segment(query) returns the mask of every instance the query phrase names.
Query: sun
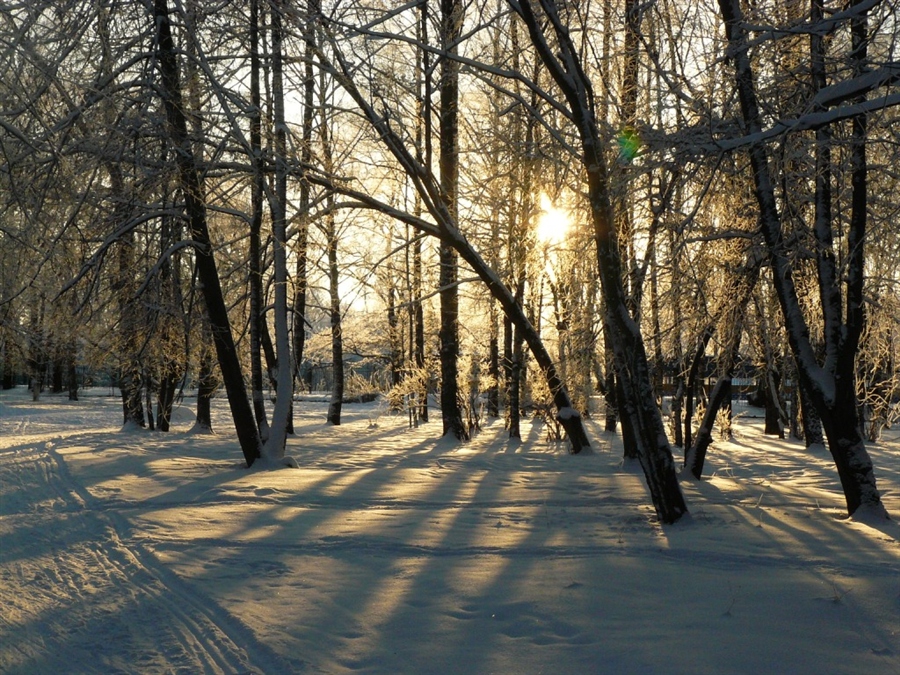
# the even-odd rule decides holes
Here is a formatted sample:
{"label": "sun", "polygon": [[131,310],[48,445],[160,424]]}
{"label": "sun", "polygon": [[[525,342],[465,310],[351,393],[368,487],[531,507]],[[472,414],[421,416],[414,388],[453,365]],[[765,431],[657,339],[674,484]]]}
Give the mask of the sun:
{"label": "sun", "polygon": [[540,198],[541,213],[538,217],[536,235],[539,241],[551,245],[560,243],[565,239],[566,235],[572,224],[569,214],[565,211],[554,206],[552,201],[545,193],[541,193]]}

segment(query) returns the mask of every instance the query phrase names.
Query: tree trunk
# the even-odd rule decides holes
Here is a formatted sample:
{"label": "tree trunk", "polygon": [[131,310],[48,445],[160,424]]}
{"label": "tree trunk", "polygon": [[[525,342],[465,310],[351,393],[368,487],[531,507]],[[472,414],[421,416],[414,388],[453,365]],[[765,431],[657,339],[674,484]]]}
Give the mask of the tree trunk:
{"label": "tree trunk", "polygon": [[414,299],[412,305],[414,316],[415,365],[422,379],[421,403],[419,413],[419,419],[423,422],[429,422],[428,403],[429,389],[428,380],[425,376],[425,342],[424,311],[421,299],[422,287],[422,261],[421,240],[417,239],[414,245],[413,276]]}
{"label": "tree trunk", "polygon": [[803,439],[807,448],[816,444],[824,445],[825,441],[823,433],[822,421],[816,409],[809,396],[798,381],[794,387],[799,393],[801,420],[802,418]]}
{"label": "tree trunk", "polygon": [[604,364],[605,386],[604,396],[605,400],[605,422],[604,431],[611,433],[615,433],[617,429],[619,420],[618,405],[618,390],[616,382],[614,356],[612,345],[611,331],[604,322]]}
{"label": "tree trunk", "polygon": [[519,379],[513,377],[513,355],[514,327],[508,316],[504,316],[503,323],[503,362],[504,384],[507,413],[507,430],[510,438],[520,438],[520,410],[518,393],[519,389]]}
{"label": "tree trunk", "polygon": [[[825,252],[819,259],[819,281],[824,300],[826,354],[824,367],[817,364],[795,285],[765,148],[762,144],[751,145],[748,150],[754,175],[755,195],[760,211],[760,225],[767,245],[773,280],[786,324],[790,345],[797,363],[799,379],[821,416],[830,451],[837,467],[849,513],[853,515],[860,509],[876,517],[888,517],[876,484],[873,466],[858,428],[853,364],[863,323],[862,287],[864,267],[863,247],[866,219],[865,206],[865,118],[863,114],[854,119],[851,139],[852,181],[851,214],[848,236],[847,301],[846,323],[840,325],[841,311],[838,280],[830,266],[822,261],[834,255],[830,243],[831,224],[817,218],[816,241]],[[748,46],[748,38],[738,0],[718,0],[725,24],[746,133],[755,134],[762,130]],[[857,71],[865,61],[866,27],[865,12],[859,11],[851,21],[854,67]]]}
{"label": "tree trunk", "polygon": [[697,346],[688,375],[684,398],[684,447],[689,449],[692,445],[692,435],[694,411],[694,402],[698,384],[698,375],[702,383],[703,376],[699,373],[704,358],[707,346],[715,330],[714,324],[710,323],[704,330],[697,342]]}
{"label": "tree trunk", "polygon": [[708,405],[697,433],[696,441],[685,454],[685,466],[697,480],[701,478],[708,448],[712,441],[712,431],[720,410],[726,410],[730,416],[731,410],[732,378],[739,356],[739,351],[743,329],[743,316],[758,277],[759,264],[751,266],[744,283],[743,293],[739,293],[740,282],[733,285],[734,294],[729,293],[729,298],[738,295],[739,299],[737,303],[727,306],[724,316],[720,320],[720,333],[724,334],[722,355],[719,366],[720,376],[709,397]]}
{"label": "tree trunk", "polygon": [[282,15],[284,8],[282,0],[274,3],[271,15],[272,97],[274,132],[275,184],[274,194],[269,202],[272,216],[274,297],[273,307],[275,334],[276,368],[276,396],[269,436],[262,448],[262,456],[269,461],[279,461],[284,457],[292,407],[293,381],[287,298],[287,180],[288,173],[287,158],[287,135],[283,81],[283,48]]}
{"label": "tree trunk", "polygon": [[265,330],[263,310],[263,285],[261,265],[261,237],[264,203],[264,173],[262,149],[262,104],[260,80],[261,65],[260,60],[260,0],[251,0],[249,33],[250,47],[251,112],[250,117],[250,146],[253,171],[251,179],[251,213],[249,227],[248,265],[249,269],[249,322],[251,386],[251,394],[254,414],[261,442],[269,439],[269,427],[265,404],[261,335],[261,331]]}
{"label": "tree trunk", "polygon": [[499,336],[500,328],[498,313],[496,308],[495,301],[491,298],[490,305],[490,313],[489,317],[490,325],[489,352],[489,376],[491,384],[488,390],[487,403],[487,415],[494,418],[499,417],[500,399],[500,383],[501,379],[500,364]]}
{"label": "tree trunk", "polygon": [[[5,390],[11,390],[15,385],[15,376],[14,369],[11,357],[11,352],[5,340],[0,339],[0,389]],[[7,315],[0,316],[0,321],[5,320]],[[7,312],[12,305],[10,303],[7,306]]]}
{"label": "tree trunk", "polygon": [[458,314],[457,255],[448,245],[442,244],[439,252],[440,262],[439,282],[440,286],[440,313],[441,325],[439,333],[440,343],[441,385],[440,395],[443,429],[443,434],[452,434],[459,439],[465,438],[466,434],[459,406],[459,395],[457,378],[458,372],[459,339],[458,332]]}
{"label": "tree trunk", "polygon": [[550,47],[541,21],[536,17],[531,3],[512,3],[513,8],[524,20],[538,53],[566,98],[573,121],[580,136],[599,269],[616,369],[624,399],[619,402],[619,415],[628,416],[638,448],[639,458],[657,515],[661,522],[674,523],[688,511],[678,483],[674,462],[650,379],[650,370],[641,334],[628,309],[622,281],[622,268],[615,226],[615,219],[609,193],[609,182],[605,153],[599,135],[590,80],[581,65],[580,55],[553,4],[541,4],[549,20],[548,29],[554,31],[555,45]]}
{"label": "tree trunk", "polygon": [[[627,171],[633,159],[629,139],[635,138],[637,119],[638,71],[638,37],[640,28],[641,10],[636,0],[624,0],[625,28],[623,42],[620,106],[619,135],[620,149],[617,162],[613,163],[612,179],[614,199],[613,212],[615,216],[620,255],[624,258],[622,282],[626,293],[626,299],[633,318],[639,325],[642,306],[642,287],[637,282],[637,267],[635,240],[635,227],[632,209],[634,188]],[[633,446],[625,449],[626,456],[637,456],[637,449]]]}
{"label": "tree trunk", "polygon": [[684,448],[690,446],[685,446],[683,434],[682,420],[685,383],[683,374],[679,373],[675,378],[674,387],[674,392],[672,398],[672,409],[674,433],[674,444],[679,447]]}
{"label": "tree trunk", "polygon": [[52,394],[60,394],[63,390],[63,364],[61,356],[58,352],[59,347],[54,341],[51,345],[51,348],[54,354],[54,357],[51,364],[52,370],[50,389]]}
{"label": "tree trunk", "polygon": [[157,409],[157,426],[160,431],[167,432],[170,430],[172,412],[174,404],[175,396],[178,380],[178,376],[175,370],[170,367],[165,367],[163,371],[163,375],[160,379],[158,390]]}
{"label": "tree trunk", "polygon": [[[77,364],[77,345],[73,337],[67,342],[65,364],[67,372],[67,378],[68,400],[73,401],[77,401],[79,388]],[[2,363],[0,363],[0,371],[2,371]],[[2,357],[0,357],[0,362],[2,362]]]}
{"label": "tree trunk", "polygon": [[[173,219],[165,214],[161,220],[160,253],[162,259],[159,276],[160,315],[158,323],[163,350],[158,359],[160,375],[157,390],[157,414],[156,425],[159,431],[169,432],[177,385],[183,374],[175,348],[176,317],[183,314],[183,300],[178,269],[181,263],[179,254],[165,255],[168,248],[181,239],[183,234],[180,226],[173,227]],[[168,202],[168,194],[162,200]]]}
{"label": "tree trunk", "polygon": [[211,403],[219,384],[214,372],[211,352],[209,344],[212,338],[208,323],[204,318],[203,323],[203,341],[197,378],[197,405],[194,431],[198,433],[212,433],[213,429],[211,417]]}
{"label": "tree trunk", "polygon": [[[631,418],[627,416],[622,416],[621,421],[621,433],[623,445],[623,457],[626,459],[639,459],[639,452],[638,443],[632,423]],[[618,376],[614,377],[616,396],[616,401],[626,401],[625,394],[621,380]]]}
{"label": "tree trunk", "polygon": [[154,370],[151,368],[147,368],[142,372],[143,380],[146,384],[144,388],[147,426],[151,432],[155,430],[155,422],[153,409],[152,390],[155,377],[154,376]]}
{"label": "tree trunk", "polygon": [[[309,214],[312,204],[311,185],[304,175],[300,177],[299,210],[301,215],[294,251],[296,256],[295,289],[293,312],[293,348],[294,376],[299,383],[302,379],[300,374],[305,352],[307,321],[308,269],[308,254],[310,221]],[[318,0],[308,0],[305,31],[303,91],[304,97],[302,124],[301,162],[305,167],[312,164],[313,125],[316,112],[315,108],[314,45],[316,44],[315,17],[320,4]]]}
{"label": "tree trunk", "polygon": [[29,389],[32,395],[32,401],[38,401],[43,390],[46,352],[45,345],[44,320],[45,308],[45,296],[41,292],[37,311],[32,311],[29,328],[29,340],[27,360],[27,365],[29,380]]}
{"label": "tree trunk", "polygon": [[[414,356],[415,364],[423,389],[417,394],[421,401],[418,417],[423,422],[429,422],[429,408],[430,379],[426,374],[424,310],[422,301],[423,285],[422,238],[416,238],[413,250],[413,281],[412,306],[414,329]],[[416,126],[416,137],[415,150],[425,167],[431,167],[433,158],[432,133],[432,86],[430,56],[428,49],[419,49],[417,53],[417,92],[419,115]],[[417,38],[422,45],[428,45],[429,5],[427,0],[419,3],[419,19],[416,24]],[[422,195],[417,191],[415,205],[415,217],[422,217]]]}
{"label": "tree trunk", "polygon": [[341,315],[341,307],[339,291],[338,242],[333,215],[329,213],[326,217],[326,226],[330,311],[330,318],[332,345],[332,362],[333,382],[331,398],[327,414],[327,421],[333,425],[340,425],[345,380]]}
{"label": "tree trunk", "polygon": [[509,415],[509,437],[514,438],[521,438],[521,422],[523,406],[522,402],[523,394],[522,381],[523,359],[522,338],[520,330],[514,328],[513,335],[510,368],[510,380],[508,397]]}
{"label": "tree trunk", "polygon": [[[690,446],[685,444],[682,432],[682,418],[685,383],[684,375],[686,362],[682,344],[682,331],[684,323],[682,315],[681,303],[677,300],[673,304],[672,311],[674,339],[673,353],[672,357],[677,371],[674,375],[673,382],[672,410],[674,435],[674,445],[688,450]],[[681,275],[680,248],[677,244],[673,227],[669,229],[669,248],[672,252],[672,279],[678,279]]]}
{"label": "tree trunk", "polygon": [[252,410],[247,396],[214,257],[206,215],[205,193],[188,134],[185,114],[183,109],[179,74],[174,42],[172,38],[167,0],[155,0],[154,18],[156,23],[159,65],[162,85],[159,90],[165,108],[185,202],[186,213],[196,253],[196,262],[205,304],[237,434],[246,463],[249,467],[260,454],[260,442]]}
{"label": "tree trunk", "polygon": [[785,415],[783,409],[779,392],[781,379],[780,372],[772,366],[768,366],[764,375],[765,409],[765,419],[764,434],[785,438],[784,427]]}
{"label": "tree trunk", "polygon": [[712,443],[712,431],[718,412],[730,395],[731,373],[719,378],[710,396],[710,401],[700,425],[695,443],[685,455],[685,467],[697,480],[701,478],[708,446]]}
{"label": "tree trunk", "polygon": [[[117,267],[113,288],[116,296],[120,321],[120,335],[121,339],[119,371],[119,386],[121,393],[123,409],[123,426],[145,427],[142,399],[142,390],[139,327],[142,323],[138,314],[138,304],[135,297],[136,287],[134,267],[134,233],[130,230],[118,238]],[[125,181],[120,167],[112,162],[106,162],[106,168],[110,180],[111,196],[116,201],[113,211],[113,222],[116,228],[122,227],[129,218],[129,198],[126,194]]]}
{"label": "tree trunk", "polygon": [[[457,202],[459,149],[458,138],[458,64],[454,58],[457,52],[456,43],[461,33],[463,18],[463,6],[461,0],[441,0],[441,43],[445,55],[440,62],[440,182],[443,198],[454,222],[458,222],[458,206]],[[442,242],[439,250],[440,268],[439,278],[440,318],[441,404],[444,436],[449,433],[460,439],[466,438],[467,434],[460,410],[458,383],[459,328],[458,323],[458,271],[457,254],[449,244]]]}
{"label": "tree trunk", "polygon": [[399,386],[402,379],[403,359],[403,344],[401,327],[396,305],[397,289],[394,279],[393,271],[389,270],[387,282],[387,308],[389,355],[390,381],[391,387]]}

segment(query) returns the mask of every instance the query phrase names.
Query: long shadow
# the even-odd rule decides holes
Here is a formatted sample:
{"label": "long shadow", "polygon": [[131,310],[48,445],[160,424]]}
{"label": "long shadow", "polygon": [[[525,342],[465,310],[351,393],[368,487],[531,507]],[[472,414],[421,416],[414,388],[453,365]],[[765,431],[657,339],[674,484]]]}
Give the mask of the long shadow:
{"label": "long shadow", "polygon": [[[560,593],[576,592],[591,580],[584,578],[585,559],[551,542],[567,521],[560,507],[546,508],[546,523],[529,523],[534,506],[505,506],[504,491],[519,476],[540,477],[540,491],[553,496],[563,489],[565,472],[554,472],[552,462],[529,461],[528,454],[509,456],[510,443],[493,456],[477,447],[492,447],[488,434],[463,448],[436,438],[423,438],[389,458],[375,450],[369,462],[363,461],[365,449],[397,439],[398,444],[420,437],[398,429],[378,429],[348,437],[362,458],[351,467],[310,450],[287,451],[308,461],[308,470],[322,473],[293,492],[283,480],[304,470],[250,471],[217,465],[210,476],[192,478],[141,503],[106,503],[132,529],[139,530],[134,514],[164,515],[169,509],[216,507],[230,500],[247,505],[234,525],[216,537],[195,537],[191,531],[183,542],[152,542],[154,548],[179,554],[182,560],[205,560],[178,578],[220,616],[228,614],[216,594],[226,577],[230,596],[258,593],[293,620],[276,628],[307,645],[314,645],[319,653],[295,654],[280,636],[278,652],[256,650],[271,664],[284,656],[298,670],[305,659],[313,668],[330,655],[343,669],[388,671],[401,664],[418,672],[445,672],[449,664],[460,672],[501,672],[513,649],[528,650],[551,644],[568,651],[587,673],[596,668],[604,648],[599,638],[584,629],[587,622],[553,614],[529,589],[544,567],[571,569],[571,575],[559,580]],[[346,572],[339,588],[329,576],[329,596],[305,582],[298,572],[335,564],[335,577]],[[419,472],[416,497],[393,500],[392,495],[409,491],[408,468]],[[125,542],[161,570],[171,570],[138,541]],[[586,508],[596,507],[592,494],[566,495],[565,504],[572,510],[582,498]],[[370,513],[365,530],[346,529],[344,519]],[[261,644],[270,635],[263,625],[241,624]],[[150,609],[137,600],[120,614],[125,621]],[[110,460],[109,470],[133,469],[133,456]],[[702,491],[722,504],[729,500],[708,481]],[[87,628],[95,633],[103,631],[105,618],[90,616]],[[34,625],[58,620],[67,607],[42,616]],[[859,539],[848,532],[841,545],[859,547]],[[810,548],[815,544],[804,533],[790,533]],[[403,653],[388,655],[383,647],[405,645]],[[283,597],[268,596],[267,576]],[[49,655],[32,672],[57,664]],[[427,643],[430,662],[423,661],[418,646]],[[541,429],[532,424],[527,438],[540,437]],[[499,542],[484,539],[495,525]],[[196,448],[196,458],[206,457],[209,447]],[[748,509],[734,508],[733,515],[746,517]],[[67,478],[73,486],[88,475]],[[340,628],[329,633],[321,624]],[[320,620],[331,611],[339,617]],[[503,430],[490,428],[493,439]],[[300,602],[305,594],[316,601]],[[436,610],[454,606],[448,614]]]}
{"label": "long shadow", "polygon": [[[450,664],[457,672],[486,672],[494,670],[507,641],[521,637],[528,629],[521,621],[543,621],[553,626],[542,634],[545,639],[584,641],[576,628],[541,613],[536,600],[527,599],[504,603],[497,600],[524,580],[552,548],[548,548],[549,531],[533,525],[527,527],[527,534],[516,542],[491,545],[483,540],[495,519],[498,532],[523,522],[524,517],[512,508],[503,508],[502,490],[511,484],[511,474],[529,470],[521,465],[504,462],[484,470],[480,463],[476,487],[467,498],[468,504],[492,504],[485,508],[464,506],[444,515],[450,522],[443,526],[442,540],[417,559],[398,554],[391,559],[393,567],[401,569],[409,576],[390,591],[403,595],[390,599],[391,611],[377,629],[384,645],[409,644],[408,651],[396,655],[396,663],[404,663],[417,672],[437,672]],[[470,470],[463,459],[448,478],[458,487],[465,485]],[[376,654],[364,654],[345,661],[345,667],[362,668],[373,664]],[[467,578],[490,577],[478,590],[465,590]],[[429,644],[428,661],[422,661],[414,645]],[[436,614],[433,608],[456,604],[456,609],[447,614]],[[544,486],[550,492],[557,488],[555,480]],[[386,578],[381,584],[392,586]]]}
{"label": "long shadow", "polygon": [[[386,502],[380,496],[395,486],[400,486],[396,467],[363,471],[356,471],[358,478],[341,486],[346,498],[339,497],[333,508],[306,508],[295,516],[290,524],[273,531],[271,514],[267,512],[248,518],[232,534],[234,538],[259,532],[268,525],[270,534],[265,539],[253,541],[252,550],[268,560],[269,570],[286,574],[299,555],[322,555],[342,560],[344,565],[373,564],[373,556],[380,560],[376,566],[383,570],[373,581],[371,571],[364,571],[357,584],[353,583],[354,575],[346,576],[346,587],[339,597],[329,598],[329,606],[348,615],[345,623],[349,624],[341,635],[317,635],[323,651],[352,653],[348,643],[368,629],[358,616],[368,607],[382,601],[381,596],[392,581],[397,560],[427,554],[429,546],[417,546],[417,536],[424,537],[434,526],[427,520],[434,512],[432,507],[420,510],[421,518],[410,523],[414,531],[398,541],[383,530],[332,538],[328,541],[310,540],[311,532],[322,529],[328,520],[352,512],[359,512],[372,503],[382,505]],[[440,502],[457,504],[467,484],[452,472],[434,480],[420,501],[430,504]],[[312,494],[308,488],[283,504],[288,509],[299,500],[302,506],[325,506],[334,496],[323,494],[324,489]],[[231,561],[219,559],[217,569],[211,566],[205,576],[191,576],[191,584],[213,581]],[[438,442],[428,439],[409,449],[407,453],[432,453]],[[317,621],[315,617],[298,617],[294,625],[307,626],[314,631]],[[282,547],[286,535],[292,537],[296,544]],[[236,554],[235,563],[246,558],[246,552]],[[254,563],[259,567],[264,561],[258,558]],[[227,549],[228,541],[220,544]]]}
{"label": "long shadow", "polygon": [[[103,505],[107,516],[113,517],[123,535],[135,527],[130,519],[136,508],[144,513],[188,506],[211,491],[224,488],[235,490],[229,483],[264,484],[267,473],[259,472],[255,475],[243,469],[230,469],[220,470],[208,477],[192,480],[143,502],[114,503],[95,497],[88,488],[68,473],[63,456],[56,455],[64,488],[70,490],[88,505],[88,513]],[[295,522],[290,529],[291,535],[296,536],[303,542],[310,531],[323,525],[340,507],[353,508],[377,501],[378,496],[392,481],[394,472],[388,468],[368,471],[358,471],[356,479],[343,485],[341,489],[354,497],[352,503],[327,504],[333,497],[327,493],[330,484],[342,477],[342,472],[333,471],[314,484],[314,489],[302,493],[303,527],[297,528]],[[263,560],[252,558],[258,567],[244,570],[244,579],[267,574],[278,567],[272,563],[280,558],[297,553],[297,546],[279,547],[279,542],[285,540],[280,528],[272,528],[272,516],[267,511],[273,507],[268,503],[266,510],[243,520],[218,541],[210,542],[209,547],[218,545],[227,548],[234,544],[232,540],[244,536],[251,538],[261,532],[271,533],[262,539],[256,538],[252,545],[255,550],[266,550]],[[134,469],[135,458],[122,456],[104,463],[102,473],[107,476]],[[413,452],[425,452],[433,443],[427,440],[409,449]],[[56,661],[50,658],[43,663],[32,661],[32,666],[38,671]],[[40,626],[47,621],[58,622],[54,617],[34,619]],[[218,494],[212,505],[220,505],[222,495]],[[129,542],[132,547],[142,548],[141,542]],[[38,555],[40,551],[29,551],[28,556]],[[356,599],[365,595],[361,592],[354,595]],[[389,435],[386,431],[378,436],[385,437]],[[68,609],[60,608],[59,613],[65,613]],[[220,608],[215,612],[225,614],[224,610]],[[192,579],[191,585],[196,586],[196,579]],[[141,555],[146,557],[148,553],[145,549]]]}

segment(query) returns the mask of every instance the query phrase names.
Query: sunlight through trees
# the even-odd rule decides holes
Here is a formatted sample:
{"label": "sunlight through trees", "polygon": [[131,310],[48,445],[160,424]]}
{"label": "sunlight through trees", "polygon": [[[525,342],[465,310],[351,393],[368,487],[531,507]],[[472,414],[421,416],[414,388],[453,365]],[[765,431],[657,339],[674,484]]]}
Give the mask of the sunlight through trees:
{"label": "sunlight through trees", "polygon": [[3,387],[27,386],[36,400],[48,389],[76,400],[84,386],[110,386],[121,395],[123,425],[167,431],[174,402],[198,391],[198,429],[210,429],[209,397],[227,395],[245,461],[288,462],[298,393],[328,397],[327,421],[339,425],[344,403],[378,396],[413,427],[440,418],[440,431],[463,443],[494,417],[518,440],[523,418],[536,417],[574,453],[591,449],[584,419],[598,416],[623,437],[625,457],[639,461],[657,517],[673,523],[687,513],[674,456],[699,480],[717,428],[729,434],[732,401],[742,397],[766,409],[766,434],[802,436],[808,447],[828,446],[849,511],[885,516],[867,446],[900,417],[900,280],[897,188],[900,31],[892,2],[743,2],[498,0],[488,3],[283,0],[110,2],[103,0],[2,4],[0,71],[0,377]]}

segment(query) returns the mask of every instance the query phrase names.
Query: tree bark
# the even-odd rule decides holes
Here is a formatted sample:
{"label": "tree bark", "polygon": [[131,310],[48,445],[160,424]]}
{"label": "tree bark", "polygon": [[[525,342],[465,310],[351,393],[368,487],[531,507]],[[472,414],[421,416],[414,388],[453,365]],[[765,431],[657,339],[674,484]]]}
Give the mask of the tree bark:
{"label": "tree bark", "polygon": [[249,228],[248,264],[249,270],[249,321],[251,385],[251,394],[254,414],[261,442],[269,439],[269,425],[265,407],[261,333],[264,329],[262,272],[261,267],[261,237],[264,203],[264,171],[262,151],[262,104],[260,80],[261,65],[259,48],[261,16],[259,0],[251,0],[249,33],[250,47],[250,77],[251,85],[250,140],[251,162],[253,169],[251,179],[251,210]]}
{"label": "tree bark", "polygon": [[[523,18],[539,55],[563,93],[580,137],[599,269],[616,369],[624,399],[618,402],[620,415],[628,417],[638,448],[638,455],[658,518],[665,523],[674,523],[688,511],[678,483],[674,462],[650,379],[650,370],[642,336],[628,308],[622,280],[622,268],[611,200],[605,150],[601,142],[595,112],[591,83],[581,64],[580,55],[560,17],[554,0],[540,0],[546,25],[535,14],[531,3],[510,0],[510,5]],[[554,32],[555,44],[551,47],[544,32],[544,25]]]}
{"label": "tree bark", "polygon": [[824,445],[825,441],[823,433],[822,421],[817,411],[805,389],[797,381],[795,388],[799,391],[800,409],[803,433],[803,439],[807,448],[813,445],[819,444]]}
{"label": "tree bark", "polygon": [[204,188],[187,131],[187,125],[183,107],[178,67],[174,42],[172,38],[167,0],[155,0],[154,17],[157,29],[157,44],[161,83],[159,91],[165,108],[184,198],[187,217],[195,249],[199,278],[220,366],[239,442],[247,465],[252,465],[260,453],[259,436],[246,391],[213,253],[207,220]]}
{"label": "tree bark", "polygon": [[422,286],[422,259],[421,240],[417,239],[414,245],[413,278],[414,299],[412,305],[412,309],[414,316],[414,341],[415,345],[414,360],[418,372],[422,377],[422,389],[419,394],[421,401],[419,412],[419,419],[423,422],[429,422],[428,404],[429,390],[428,380],[425,376],[425,333],[423,304],[421,300]]}
{"label": "tree bark", "polygon": [[[501,379],[499,342],[500,336],[500,326],[498,313],[496,308],[495,301],[491,298],[489,314],[490,329],[489,346],[489,376],[491,383],[488,390],[487,403],[487,413],[489,417],[498,417],[500,408],[500,383]],[[499,236],[493,240],[499,244]]]}
{"label": "tree bark", "polygon": [[[506,403],[506,427],[510,438],[520,438],[519,422],[518,379],[514,385],[513,372],[513,339],[514,327],[508,316],[503,317],[503,357],[502,361],[504,388]],[[515,386],[516,392],[512,391]]]}
{"label": "tree bark", "polygon": [[338,241],[333,215],[329,213],[326,217],[326,226],[330,311],[330,320],[332,344],[332,363],[333,381],[332,392],[327,414],[327,421],[333,425],[340,425],[345,381],[340,297],[339,290]]}
{"label": "tree bark", "polygon": [[785,438],[784,413],[779,392],[781,380],[781,373],[772,365],[768,365],[764,374],[765,408],[765,419],[764,434]]}
{"label": "tree bark", "polygon": [[291,416],[293,392],[293,374],[291,366],[291,345],[290,341],[287,296],[287,180],[288,176],[287,151],[287,130],[285,116],[285,101],[283,83],[283,37],[282,14],[284,10],[283,0],[277,0],[273,5],[270,19],[272,39],[272,95],[274,134],[275,182],[274,194],[269,202],[272,216],[274,299],[273,303],[276,359],[276,396],[269,436],[262,448],[262,456],[271,461],[279,461],[284,457],[289,423]]}
{"label": "tree bark", "polygon": [[391,388],[399,385],[402,379],[403,359],[403,347],[402,332],[396,306],[397,300],[397,286],[394,279],[393,270],[388,270],[387,287],[387,309],[390,377]]}
{"label": "tree bark", "polygon": [[604,320],[603,328],[604,342],[604,381],[605,385],[603,392],[605,403],[605,412],[604,431],[615,434],[619,423],[618,402],[618,392],[616,383],[614,353],[612,347],[612,335]]}
{"label": "tree bark", "polygon": [[702,383],[703,377],[700,373],[700,367],[703,362],[708,344],[715,331],[715,325],[710,323],[704,330],[697,342],[697,346],[688,375],[684,398],[684,448],[690,448],[692,444],[692,435],[695,398],[698,386],[698,374]]}
{"label": "tree bark", "polygon": [[210,328],[207,320],[203,317],[202,340],[199,369],[197,377],[197,404],[194,431],[200,433],[212,433],[213,429],[211,417],[211,402],[217,390],[219,384],[214,372],[211,352],[209,344],[212,340]]}
{"label": "tree bark", "polygon": [[[458,168],[459,156],[458,133],[458,62],[453,58],[457,52],[456,43],[461,33],[463,17],[463,6],[460,0],[441,0],[441,39],[443,55],[440,64],[440,154],[439,161],[441,189],[444,201],[454,221],[458,223]],[[458,265],[456,251],[448,244],[442,241],[439,253],[440,271],[439,275],[440,321],[441,407],[444,434],[452,434],[461,440],[468,435],[460,412],[458,382],[459,331],[458,318]]]}
{"label": "tree bark", "polygon": [[[296,256],[295,289],[293,312],[293,350],[294,376],[298,383],[302,379],[300,374],[305,352],[307,320],[308,270],[308,256],[310,220],[309,213],[312,206],[311,185],[304,175],[300,179],[299,201],[300,219],[294,251]],[[308,0],[305,32],[303,89],[304,101],[302,119],[301,163],[306,167],[312,164],[313,125],[316,112],[315,105],[314,46],[316,42],[315,21],[314,16],[319,10],[319,0]]]}
{"label": "tree bark", "polygon": [[[760,212],[760,225],[767,245],[773,280],[786,324],[790,345],[797,363],[799,379],[821,416],[830,451],[837,467],[849,514],[854,515],[858,510],[883,518],[888,517],[876,484],[873,466],[858,426],[853,366],[863,321],[862,297],[864,262],[863,245],[866,221],[865,206],[865,114],[854,119],[851,144],[852,178],[851,216],[847,244],[849,249],[846,322],[840,325],[840,297],[822,284],[823,265],[820,265],[820,290],[828,296],[822,311],[833,319],[826,319],[826,353],[824,366],[818,365],[809,336],[810,332],[802,313],[785,240],[765,147],[759,143],[750,145],[748,151],[754,176],[755,194]],[[762,131],[761,115],[757,101],[747,36],[739,0],[718,0],[724,21],[746,133],[753,135]],[[865,61],[866,25],[865,11],[859,11],[851,21],[854,68],[858,70]],[[830,222],[825,233],[824,217],[816,233],[818,246],[825,246],[830,237]]]}
{"label": "tree bark", "polygon": [[[430,382],[425,370],[426,364],[424,310],[422,301],[423,279],[422,240],[416,237],[413,250],[413,288],[411,309],[413,313],[414,333],[414,362],[422,383],[422,388],[418,395],[420,402],[418,418],[423,422],[429,422],[429,406]],[[426,48],[417,51],[417,88],[418,106],[420,114],[416,127],[416,140],[415,149],[421,164],[427,167],[432,166],[432,87],[430,53]],[[429,4],[426,0],[419,4],[420,14],[416,24],[417,38],[423,45],[428,45]],[[418,190],[416,196],[415,217],[422,217],[422,198]]]}

